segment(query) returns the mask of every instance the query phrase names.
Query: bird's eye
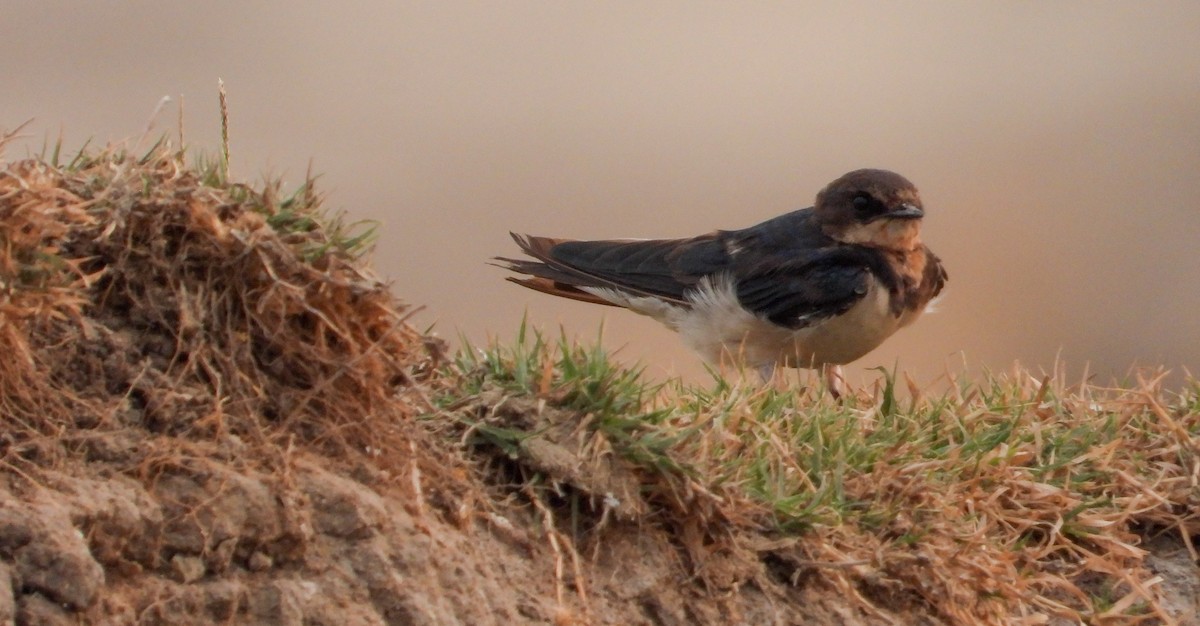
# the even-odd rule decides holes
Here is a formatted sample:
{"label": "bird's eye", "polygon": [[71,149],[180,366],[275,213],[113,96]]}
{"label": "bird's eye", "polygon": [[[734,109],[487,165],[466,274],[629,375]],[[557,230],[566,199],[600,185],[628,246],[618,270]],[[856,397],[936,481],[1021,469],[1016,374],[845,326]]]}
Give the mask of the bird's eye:
{"label": "bird's eye", "polygon": [[859,217],[869,217],[883,213],[886,209],[882,203],[868,193],[864,192],[858,192],[852,199],[852,203]]}

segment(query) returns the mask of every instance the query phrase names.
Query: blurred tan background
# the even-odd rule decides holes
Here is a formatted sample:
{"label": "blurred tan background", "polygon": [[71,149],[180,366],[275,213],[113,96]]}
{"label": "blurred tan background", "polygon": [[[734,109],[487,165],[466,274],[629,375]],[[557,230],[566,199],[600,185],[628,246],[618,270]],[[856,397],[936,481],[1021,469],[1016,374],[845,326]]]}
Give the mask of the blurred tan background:
{"label": "blurred tan background", "polygon": [[[252,181],[267,171],[299,183],[311,159],[331,206],[383,222],[375,263],[405,301],[428,307],[416,319],[449,338],[511,337],[524,313],[549,330],[592,339],[604,318],[606,343],[656,376],[701,374],[699,361],[654,322],[621,311],[557,300],[505,283],[502,271],[484,264],[491,255],[514,253],[507,230],[581,238],[686,236],[717,228],[738,228],[810,203],[819,187],[848,170],[867,166],[896,169],[919,185],[929,211],[925,239],[948,265],[951,281],[938,313],[903,331],[848,372],[853,382],[878,376],[861,368],[896,363],[920,380],[930,382],[948,367],[1050,367],[1059,353],[1077,374],[1087,362],[1104,382],[1137,363],[1200,367],[1200,2],[963,3],[403,2],[310,3],[219,0],[195,3],[6,0],[0,20],[0,129],[35,120],[5,154],[9,160],[37,152],[62,131],[67,148],[138,137],[160,97],[184,95],[188,145],[212,154],[219,144],[216,80],[223,77],[230,94],[233,174]],[[173,104],[160,118],[158,129],[175,133]]]}

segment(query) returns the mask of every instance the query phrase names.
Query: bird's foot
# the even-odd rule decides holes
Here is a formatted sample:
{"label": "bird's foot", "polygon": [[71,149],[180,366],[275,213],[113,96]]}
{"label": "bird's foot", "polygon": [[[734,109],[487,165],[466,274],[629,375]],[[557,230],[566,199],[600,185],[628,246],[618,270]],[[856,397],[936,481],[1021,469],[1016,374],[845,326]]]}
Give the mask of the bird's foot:
{"label": "bird's foot", "polygon": [[826,385],[829,392],[835,400],[842,400],[846,386],[841,366],[839,365],[824,365],[823,370],[826,380]]}

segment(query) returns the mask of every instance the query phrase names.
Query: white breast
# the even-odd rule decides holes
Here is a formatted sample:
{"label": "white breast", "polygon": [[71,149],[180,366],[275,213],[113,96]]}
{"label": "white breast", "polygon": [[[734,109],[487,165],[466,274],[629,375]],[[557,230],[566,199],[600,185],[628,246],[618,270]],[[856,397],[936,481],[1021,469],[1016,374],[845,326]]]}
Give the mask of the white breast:
{"label": "white breast", "polygon": [[797,330],[781,327],[748,311],[739,304],[731,279],[719,278],[713,281],[705,279],[690,297],[691,308],[668,303],[655,298],[632,296],[609,289],[592,288],[587,291],[639,313],[650,316],[679,333],[687,344],[713,363],[732,358],[755,367],[778,364],[793,367],[815,367],[827,364],[843,364],[858,359],[879,345],[901,327],[915,320],[920,312],[897,317],[890,312],[888,289],[872,277],[866,295],[845,314],[817,322],[810,326]]}
{"label": "white breast", "polygon": [[891,310],[888,289],[872,277],[866,295],[845,314],[824,320],[812,326],[791,332],[790,345],[784,347],[778,357],[779,362],[795,367],[809,367],[827,364],[844,364],[858,359],[877,347],[900,328],[916,318],[902,319],[894,315]]}

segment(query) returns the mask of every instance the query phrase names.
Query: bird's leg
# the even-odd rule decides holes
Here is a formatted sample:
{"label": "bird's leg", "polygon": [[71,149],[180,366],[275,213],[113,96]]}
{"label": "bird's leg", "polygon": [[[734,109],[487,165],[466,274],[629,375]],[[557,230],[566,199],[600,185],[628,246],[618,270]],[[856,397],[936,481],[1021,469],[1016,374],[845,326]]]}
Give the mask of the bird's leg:
{"label": "bird's leg", "polygon": [[840,365],[832,364],[827,364],[822,367],[826,380],[827,388],[835,400],[841,400],[845,388],[845,380]]}

